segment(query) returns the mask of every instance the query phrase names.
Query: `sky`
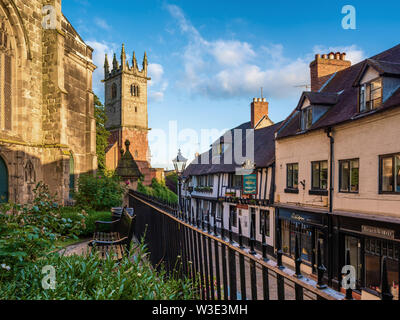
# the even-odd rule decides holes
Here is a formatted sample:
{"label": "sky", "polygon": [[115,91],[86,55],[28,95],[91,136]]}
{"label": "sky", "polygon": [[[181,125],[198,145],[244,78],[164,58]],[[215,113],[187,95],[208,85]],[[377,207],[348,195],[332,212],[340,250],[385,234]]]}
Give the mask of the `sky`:
{"label": "sky", "polygon": [[[200,0],[145,0],[62,0],[63,12],[87,44],[94,48],[94,62],[98,67],[94,75],[93,90],[104,102],[104,87],[101,81],[104,74],[104,56],[106,52],[110,56],[115,52],[119,58],[123,42],[130,59],[134,50],[140,66],[145,50],[149,60],[149,75],[152,79],[148,87],[149,137],[153,167],[171,168],[171,161],[180,147],[184,156],[191,160],[196,152],[205,152],[212,142],[227,130],[250,120],[250,103],[254,97],[261,97],[261,87],[263,87],[263,95],[269,103],[269,116],[274,123],[284,120],[296,106],[301,94],[310,83],[309,66],[316,53],[347,52],[347,58],[354,64],[400,43],[396,36],[400,33],[400,1],[334,1]],[[341,22],[350,12],[341,10],[346,4],[355,8],[355,29],[344,29]]]}

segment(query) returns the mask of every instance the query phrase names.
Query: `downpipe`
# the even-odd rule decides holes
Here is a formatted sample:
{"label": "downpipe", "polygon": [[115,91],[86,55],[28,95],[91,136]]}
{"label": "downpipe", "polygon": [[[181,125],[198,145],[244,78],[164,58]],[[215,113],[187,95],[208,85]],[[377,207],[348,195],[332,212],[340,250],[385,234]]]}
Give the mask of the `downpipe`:
{"label": "downpipe", "polygon": [[335,143],[333,135],[332,136],[333,131],[331,127],[326,129],[326,134],[330,141],[330,158],[329,181],[329,202],[328,225],[328,260],[328,285],[332,287],[333,271],[333,228],[332,221],[333,203],[334,183],[333,178],[334,156],[334,143]]}

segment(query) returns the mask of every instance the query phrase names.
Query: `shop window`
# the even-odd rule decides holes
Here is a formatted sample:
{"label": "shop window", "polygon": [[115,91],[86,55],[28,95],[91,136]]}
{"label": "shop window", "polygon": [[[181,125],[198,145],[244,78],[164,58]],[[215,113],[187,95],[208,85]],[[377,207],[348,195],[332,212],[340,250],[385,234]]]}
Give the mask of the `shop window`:
{"label": "shop window", "polygon": [[296,223],[284,220],[283,219],[281,225],[282,229],[282,248],[283,252],[293,258],[295,258],[295,242],[296,236],[298,237],[300,253],[301,253],[301,258],[305,261],[312,262],[313,242],[312,238],[313,230],[311,226],[305,225],[301,223]]}
{"label": "shop window", "polygon": [[346,265],[347,263],[347,251],[350,251],[350,265],[351,265],[355,268],[356,272],[356,283],[357,287],[359,287],[361,283],[361,255],[360,250],[361,245],[359,239],[354,237],[349,236],[345,236],[345,255],[344,260]]}
{"label": "shop window", "polygon": [[266,238],[270,236],[270,212],[267,210],[260,210],[260,214],[259,212],[260,218],[260,233],[262,236],[263,230],[264,230]]}
{"label": "shop window", "polygon": [[236,228],[237,226],[237,210],[236,206],[230,206],[230,219],[232,226]]}
{"label": "shop window", "polygon": [[344,192],[357,193],[359,190],[359,162],[358,158],[353,160],[349,160],[339,161],[340,178],[339,176],[340,184],[340,192]]}
{"label": "shop window", "polygon": [[359,107],[360,112],[365,112],[376,109],[381,106],[382,102],[382,79],[380,78],[360,86],[359,101],[360,104]]}
{"label": "shop window", "polygon": [[312,162],[312,189],[315,190],[327,190],[328,174],[328,161],[318,161],[316,162]]}
{"label": "shop window", "polygon": [[400,193],[400,154],[395,154],[397,155],[381,156],[380,159],[380,193]]}
{"label": "shop window", "polygon": [[288,164],[287,167],[287,188],[290,189],[298,189],[298,165],[297,163],[295,164]]}
{"label": "shop window", "polygon": [[399,278],[399,263],[395,248],[391,242],[385,240],[369,239],[365,239],[365,287],[380,293],[380,288],[381,282],[380,278],[382,265],[382,260],[385,255],[387,259],[388,282],[395,300],[398,300]]}

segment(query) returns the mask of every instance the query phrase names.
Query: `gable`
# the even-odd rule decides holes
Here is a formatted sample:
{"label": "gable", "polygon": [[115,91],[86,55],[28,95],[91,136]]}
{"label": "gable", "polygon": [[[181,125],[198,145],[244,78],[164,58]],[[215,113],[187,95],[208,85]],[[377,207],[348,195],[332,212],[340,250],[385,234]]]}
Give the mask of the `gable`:
{"label": "gable", "polygon": [[363,84],[367,83],[379,77],[380,77],[380,75],[378,71],[373,68],[369,66],[365,71],[363,76],[361,78],[359,83],[360,85]]}

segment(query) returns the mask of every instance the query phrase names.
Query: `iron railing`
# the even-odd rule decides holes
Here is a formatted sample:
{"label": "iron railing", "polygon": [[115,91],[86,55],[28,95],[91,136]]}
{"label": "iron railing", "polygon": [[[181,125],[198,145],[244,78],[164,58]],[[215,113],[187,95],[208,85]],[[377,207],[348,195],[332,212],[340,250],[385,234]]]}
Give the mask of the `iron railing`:
{"label": "iron railing", "polygon": [[[323,276],[326,269],[318,258],[318,282],[301,275],[301,257],[297,239],[296,240],[295,271],[284,267],[282,263],[282,251],[279,245],[276,251],[277,261],[269,260],[267,256],[267,246],[264,233],[262,239],[262,255],[257,253],[254,249],[255,237],[250,235],[250,248],[245,248],[242,241],[241,224],[239,220],[239,243],[233,242],[231,224],[228,231],[228,238],[226,238],[224,228],[218,229],[214,223],[212,227],[193,217],[186,215],[179,211],[177,206],[169,204],[131,190],[129,196],[130,207],[134,208],[136,215],[135,235],[139,240],[145,235],[145,242],[149,249],[151,262],[155,267],[163,264],[167,272],[171,273],[179,271],[180,275],[192,279],[201,298],[205,300],[244,300],[248,299],[281,300],[333,300],[352,299],[351,289],[347,289],[346,296],[326,286],[323,282]],[[255,227],[252,223],[251,234],[255,235]],[[383,294],[382,299],[391,298],[387,294]],[[382,279],[387,278],[387,274],[382,274]],[[279,230],[277,236],[280,237]]]}

